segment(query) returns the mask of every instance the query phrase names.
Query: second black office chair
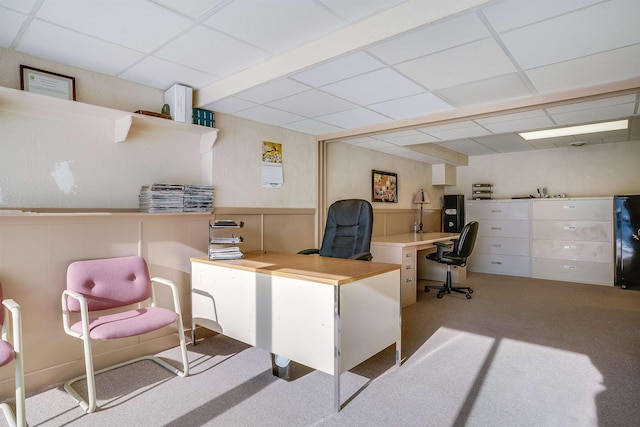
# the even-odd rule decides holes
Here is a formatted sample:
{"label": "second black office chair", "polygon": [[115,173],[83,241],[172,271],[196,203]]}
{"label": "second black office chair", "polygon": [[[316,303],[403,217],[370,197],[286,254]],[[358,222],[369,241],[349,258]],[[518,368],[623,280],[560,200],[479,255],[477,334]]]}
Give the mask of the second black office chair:
{"label": "second black office chair", "polygon": [[433,243],[437,246],[437,252],[431,253],[426,256],[427,259],[447,265],[447,271],[446,280],[444,284],[440,286],[425,286],[424,290],[428,293],[430,289],[438,289],[437,297],[441,298],[444,293],[450,294],[452,292],[456,292],[465,294],[467,299],[472,299],[470,294],[474,291],[469,287],[452,287],[451,266],[466,266],[467,257],[471,255],[474,247],[478,231],[478,222],[472,221],[465,225],[460,234],[459,239],[453,239],[453,249],[449,252],[445,252],[445,248],[450,245],[443,242],[437,242]]}
{"label": "second black office chair", "polygon": [[371,205],[368,201],[359,199],[348,199],[334,202],[328,209],[327,219],[321,249],[306,249],[299,252],[299,254],[318,254],[325,257],[364,260],[370,261],[372,257],[370,249],[373,221],[373,210]]}

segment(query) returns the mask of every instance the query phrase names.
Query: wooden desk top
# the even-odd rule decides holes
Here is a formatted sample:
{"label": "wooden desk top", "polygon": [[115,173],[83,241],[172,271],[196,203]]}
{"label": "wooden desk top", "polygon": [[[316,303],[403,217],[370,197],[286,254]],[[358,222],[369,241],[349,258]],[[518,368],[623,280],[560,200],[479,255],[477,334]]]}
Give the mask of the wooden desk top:
{"label": "wooden desk top", "polygon": [[383,236],[373,237],[371,243],[372,245],[387,246],[395,246],[404,247],[425,245],[440,241],[448,241],[459,237],[459,233],[425,232],[427,233],[407,233]]}
{"label": "wooden desk top", "polygon": [[210,260],[206,257],[191,258],[192,262],[201,263],[259,273],[312,281],[337,286],[380,274],[400,269],[400,265],[384,263],[325,257],[321,257],[317,255],[305,255],[274,252],[255,251],[246,253],[242,259],[230,260]]}

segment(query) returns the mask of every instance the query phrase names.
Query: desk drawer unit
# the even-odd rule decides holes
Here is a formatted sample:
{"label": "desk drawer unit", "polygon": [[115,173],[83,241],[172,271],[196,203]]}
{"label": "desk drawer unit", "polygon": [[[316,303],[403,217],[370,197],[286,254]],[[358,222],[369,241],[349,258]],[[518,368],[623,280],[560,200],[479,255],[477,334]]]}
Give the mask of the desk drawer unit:
{"label": "desk drawer unit", "polygon": [[531,273],[530,244],[530,200],[486,200],[468,202],[466,207],[467,217],[467,222],[474,220],[479,222],[479,230],[474,250],[468,261],[468,270],[478,272],[529,277]]}
{"label": "desk drawer unit", "polygon": [[417,294],[417,265],[416,260],[417,252],[415,247],[408,248],[403,248],[402,253],[402,265],[400,277],[401,277],[401,306],[404,307],[416,302]]}
{"label": "desk drawer unit", "polygon": [[605,285],[613,285],[614,276],[613,263],[613,202],[611,198],[576,199],[574,200],[565,199],[557,200],[534,200],[532,208],[532,276],[535,278]]}

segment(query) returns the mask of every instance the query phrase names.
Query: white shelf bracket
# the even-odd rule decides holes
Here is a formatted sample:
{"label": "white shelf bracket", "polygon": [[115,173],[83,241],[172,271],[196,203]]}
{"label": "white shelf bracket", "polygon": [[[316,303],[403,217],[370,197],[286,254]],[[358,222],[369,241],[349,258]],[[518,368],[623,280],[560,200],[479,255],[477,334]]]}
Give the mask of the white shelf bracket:
{"label": "white shelf bracket", "polygon": [[207,153],[211,151],[217,139],[218,135],[218,131],[217,130],[203,134],[202,133],[200,144],[200,153],[203,154]]}
{"label": "white shelf bracket", "polygon": [[132,123],[132,115],[126,115],[122,117],[115,120],[114,125],[114,142],[117,143],[123,142],[127,139]]}

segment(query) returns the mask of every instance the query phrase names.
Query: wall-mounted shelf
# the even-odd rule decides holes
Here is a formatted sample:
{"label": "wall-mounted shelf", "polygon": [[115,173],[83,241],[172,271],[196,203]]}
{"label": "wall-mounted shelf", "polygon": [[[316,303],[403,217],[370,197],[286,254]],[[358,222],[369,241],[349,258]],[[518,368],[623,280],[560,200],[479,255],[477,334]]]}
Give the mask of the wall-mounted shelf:
{"label": "wall-mounted shelf", "polygon": [[219,129],[185,123],[139,114],[73,101],[42,95],[4,87],[0,87],[0,110],[12,112],[35,117],[39,116],[82,120],[83,116],[106,120],[112,123],[113,133],[112,137],[114,144],[126,141],[131,130],[144,133],[181,136],[190,135],[200,140],[200,153],[205,153],[211,150],[217,138]]}

